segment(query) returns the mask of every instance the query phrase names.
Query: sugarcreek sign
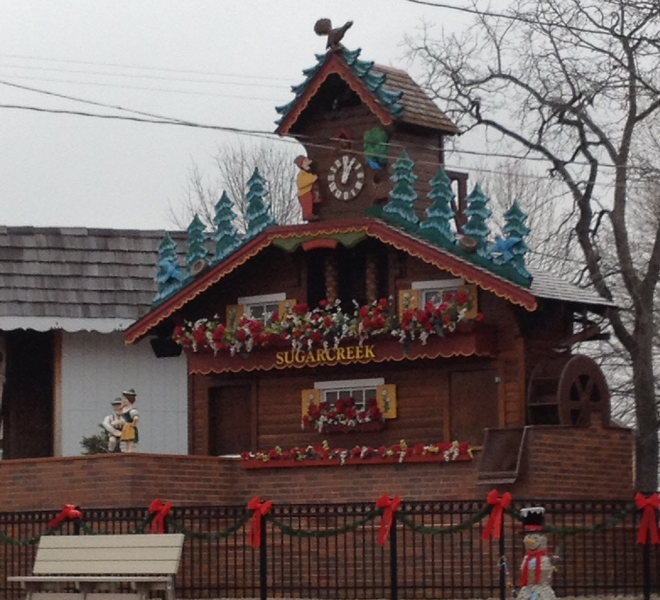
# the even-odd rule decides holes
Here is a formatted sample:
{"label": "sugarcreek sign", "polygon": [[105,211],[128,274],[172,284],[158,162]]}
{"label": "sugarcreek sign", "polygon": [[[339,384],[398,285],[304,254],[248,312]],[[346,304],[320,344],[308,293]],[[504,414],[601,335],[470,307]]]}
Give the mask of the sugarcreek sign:
{"label": "sugarcreek sign", "polygon": [[302,350],[296,351],[280,351],[275,354],[275,367],[280,368],[288,366],[311,366],[330,365],[340,363],[348,363],[358,361],[366,361],[376,359],[375,350],[375,345],[368,345],[360,346],[353,346],[311,350],[307,351]]}

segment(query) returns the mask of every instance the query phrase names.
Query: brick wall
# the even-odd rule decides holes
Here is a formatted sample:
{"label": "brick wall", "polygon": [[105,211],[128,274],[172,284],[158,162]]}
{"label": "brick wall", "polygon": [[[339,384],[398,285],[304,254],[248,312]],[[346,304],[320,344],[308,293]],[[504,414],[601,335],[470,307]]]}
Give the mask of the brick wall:
{"label": "brick wall", "polygon": [[[452,499],[482,499],[492,486],[476,486],[479,453],[474,461],[444,464],[432,463],[389,465],[369,465],[242,470],[239,461],[214,457],[134,454],[10,460],[0,462],[0,511],[9,511],[59,508],[64,502],[91,507],[147,506],[156,496],[180,504],[243,504],[256,494],[280,503],[371,501],[383,493],[398,494],[409,500]],[[535,427],[528,430],[525,469],[518,482],[508,488],[516,498],[604,499],[632,497],[632,436],[629,430],[610,428]]]}

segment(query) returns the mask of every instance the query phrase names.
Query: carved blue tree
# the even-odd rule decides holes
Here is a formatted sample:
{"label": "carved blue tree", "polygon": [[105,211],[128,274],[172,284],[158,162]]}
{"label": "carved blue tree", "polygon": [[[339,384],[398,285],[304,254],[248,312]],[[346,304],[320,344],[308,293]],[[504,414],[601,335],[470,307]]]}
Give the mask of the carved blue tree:
{"label": "carved blue tree", "polygon": [[265,181],[258,171],[257,167],[247,184],[248,190],[246,197],[246,202],[247,206],[245,216],[247,227],[244,239],[248,240],[254,237],[270,226],[276,224],[270,213],[269,207],[264,201],[267,191],[265,185]]}
{"label": "carved blue tree", "polygon": [[187,268],[189,273],[192,265],[199,260],[207,260],[208,252],[205,246],[206,236],[204,232],[205,226],[203,222],[199,218],[196,214],[187,229],[188,236],[187,240],[188,250],[186,257]]}
{"label": "carved blue tree", "polygon": [[236,216],[232,209],[233,204],[231,200],[223,190],[222,196],[215,206],[215,214],[213,220],[215,228],[212,238],[215,243],[215,253],[210,264],[216,264],[231,254],[242,244],[236,235],[237,231],[233,223]]}
{"label": "carved blue tree", "polygon": [[513,204],[505,214],[505,219],[506,223],[503,232],[506,236],[506,239],[510,241],[517,239],[517,243],[511,245],[509,249],[511,256],[509,263],[515,268],[518,273],[524,277],[531,277],[525,266],[525,256],[529,249],[524,239],[531,231],[525,224],[527,216],[520,208],[515,200]]}
{"label": "carved blue tree", "polygon": [[476,253],[485,258],[489,256],[489,252],[487,244],[490,231],[487,222],[492,213],[487,207],[488,199],[477,184],[466,199],[467,205],[465,212],[468,220],[463,229],[464,234],[475,239],[477,243]]}
{"label": "carved blue tree", "polygon": [[157,268],[156,281],[158,286],[158,290],[153,302],[155,304],[159,303],[179,289],[183,280],[183,275],[177,261],[176,246],[175,242],[171,238],[167,231],[158,248],[159,256],[157,263]]}
{"label": "carved blue tree", "polygon": [[426,210],[427,218],[420,224],[418,233],[433,242],[445,247],[455,245],[456,241],[449,222],[455,217],[451,205],[454,195],[451,189],[451,182],[443,168],[440,168],[434,177],[430,180],[431,190],[427,197],[433,202]]}
{"label": "carved blue tree", "polygon": [[395,172],[390,179],[394,185],[389,195],[391,199],[383,208],[382,214],[383,218],[409,231],[416,231],[420,222],[414,211],[414,203],[418,197],[413,187],[418,178],[412,171],[414,163],[404,150],[393,166]]}

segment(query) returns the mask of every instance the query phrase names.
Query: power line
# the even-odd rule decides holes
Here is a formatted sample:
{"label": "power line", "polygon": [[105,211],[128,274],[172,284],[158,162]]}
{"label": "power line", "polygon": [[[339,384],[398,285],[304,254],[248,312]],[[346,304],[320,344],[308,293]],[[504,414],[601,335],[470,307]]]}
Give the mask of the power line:
{"label": "power line", "polygon": [[[571,32],[575,32],[586,33],[596,35],[616,36],[619,35],[611,30],[602,30],[585,28],[575,25],[569,25],[555,22],[541,21],[535,17],[526,17],[520,14],[516,15],[503,13],[499,13],[488,10],[452,5],[440,2],[433,2],[429,0],[403,0],[410,3],[455,11],[473,15],[497,18],[534,25],[539,25],[550,28],[567,30]],[[633,41],[651,41],[648,37],[640,36],[626,36],[623,34],[626,39]]]}
{"label": "power line", "polygon": [[277,81],[286,81],[282,78],[272,77],[261,75],[252,75],[241,73],[226,73],[185,69],[178,69],[150,66],[141,66],[122,63],[115,63],[97,62],[67,59],[57,59],[50,57],[40,57],[24,55],[10,54],[0,54],[0,57],[14,58],[49,62],[77,64],[94,66],[98,66],[144,70],[189,74],[209,75],[213,76],[268,80]]}
{"label": "power line", "polygon": [[232,82],[226,81],[205,79],[183,78],[178,78],[131,73],[115,73],[83,70],[79,69],[65,69],[42,67],[0,64],[0,68],[30,70],[79,74],[108,77],[115,77],[135,79],[145,79],[163,81],[178,81],[188,83],[194,83],[217,84],[228,86],[255,87],[262,88],[285,89],[289,90],[291,86],[283,85],[276,85],[257,83]]}
{"label": "power line", "polygon": [[139,86],[119,85],[99,82],[77,81],[35,77],[8,75],[14,79],[34,81],[40,81],[56,83],[64,83],[68,84],[121,89],[129,89],[145,91],[172,93],[190,95],[216,97],[235,99],[259,101],[266,101],[274,103],[286,102],[278,98],[270,98],[251,96],[245,96],[207,92],[201,92],[186,90],[179,90],[163,88],[143,87]]}
{"label": "power line", "polygon": [[[282,142],[293,144],[302,143],[301,139],[308,136],[297,136],[293,138],[283,138],[272,132],[217,125],[204,124],[165,117],[154,118],[150,119],[120,115],[111,115],[61,109],[48,109],[40,107],[22,105],[0,104],[0,108],[17,109],[41,113],[79,116],[109,120],[118,120],[163,125],[171,125],[218,131],[266,139],[276,139]],[[485,173],[507,175],[508,173],[494,169],[489,169],[470,166],[471,170]],[[336,146],[305,141],[305,146],[323,149],[335,150]],[[535,174],[516,174],[521,177],[538,180],[552,180],[552,177]],[[579,182],[584,185],[591,183],[598,186],[611,187],[611,184],[595,181],[593,182]],[[423,164],[438,166],[438,162],[422,160],[417,160],[414,164]],[[444,164],[445,169],[454,170],[451,166]],[[327,138],[331,141],[340,141],[334,138]],[[485,153],[484,156],[491,156]]]}

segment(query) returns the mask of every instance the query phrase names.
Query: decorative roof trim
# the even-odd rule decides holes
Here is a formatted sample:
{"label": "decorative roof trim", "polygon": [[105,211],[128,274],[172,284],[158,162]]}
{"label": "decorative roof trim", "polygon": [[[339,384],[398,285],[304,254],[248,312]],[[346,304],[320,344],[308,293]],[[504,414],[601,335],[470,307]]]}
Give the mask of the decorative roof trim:
{"label": "decorative roof trim", "polygon": [[450,273],[525,308],[530,312],[536,310],[537,304],[535,296],[525,289],[478,266],[467,263],[441,248],[382,222],[366,218],[333,222],[270,227],[228,257],[133,324],[125,333],[125,344],[130,345],[146,334],[154,327],[270,245],[273,240],[304,236],[317,237],[327,237],[339,233],[364,232],[370,236]]}
{"label": "decorative roof trim", "polygon": [[388,110],[380,106],[367,86],[339,57],[336,53],[331,53],[298,98],[294,100],[294,104],[282,119],[276,130],[278,135],[287,135],[302,113],[307,107],[329,75],[337,73],[372,111],[384,126],[390,126],[394,121],[394,117]]}

